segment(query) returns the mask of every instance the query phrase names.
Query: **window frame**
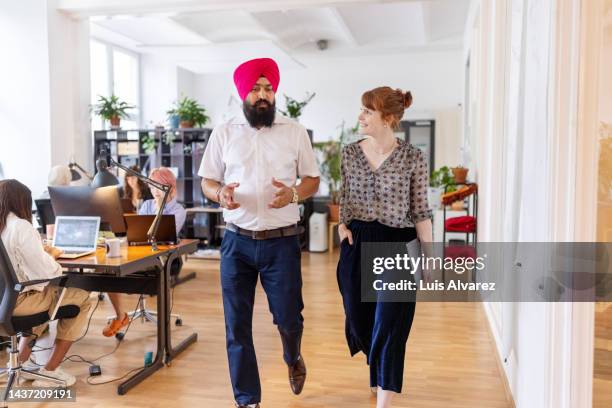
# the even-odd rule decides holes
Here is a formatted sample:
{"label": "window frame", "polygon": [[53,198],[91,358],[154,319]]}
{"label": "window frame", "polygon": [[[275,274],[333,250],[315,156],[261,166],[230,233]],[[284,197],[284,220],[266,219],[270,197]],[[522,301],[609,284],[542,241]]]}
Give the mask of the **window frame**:
{"label": "window frame", "polygon": [[[136,62],[137,81],[136,82],[136,100],[135,104],[139,113],[135,114],[130,112],[127,119],[136,123],[136,128],[139,129],[142,127],[142,109],[141,105],[142,99],[142,81],[141,58],[140,54],[131,50],[103,40],[94,36],[90,36],[90,42],[95,42],[104,46],[106,52],[107,74],[107,84],[106,95],[107,97],[114,94],[115,81],[114,62],[114,52],[117,51],[128,55],[134,58]],[[107,121],[102,121],[102,130],[109,130]],[[91,76],[91,67],[90,70],[90,84],[92,79]]]}

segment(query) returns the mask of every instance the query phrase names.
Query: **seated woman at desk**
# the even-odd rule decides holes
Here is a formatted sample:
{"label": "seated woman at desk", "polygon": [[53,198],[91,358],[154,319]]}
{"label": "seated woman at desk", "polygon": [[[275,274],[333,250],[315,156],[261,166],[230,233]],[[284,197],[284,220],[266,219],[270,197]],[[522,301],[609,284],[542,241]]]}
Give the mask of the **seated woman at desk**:
{"label": "seated woman at desk", "polygon": [[[156,182],[170,186],[171,188],[163,213],[165,215],[175,215],[176,231],[179,234],[185,222],[186,216],[186,211],[184,207],[176,201],[176,178],[171,170],[165,167],[160,167],[152,170],[149,177]],[[154,188],[151,191],[154,198],[144,202],[137,213],[140,215],[156,215],[163,199],[163,192]]]}
{"label": "seated woman at desk", "polygon": [[[62,252],[57,249],[43,245],[39,234],[32,224],[32,196],[30,190],[17,180],[0,180],[0,235],[18,279],[21,282],[43,279],[51,279],[62,275],[62,267],[55,261]],[[76,288],[66,288],[61,305],[77,305],[81,310],[75,318],[62,319],[58,321],[55,345],[51,357],[44,367],[40,368],[39,373],[65,381],[67,386],[73,385],[76,381],[75,377],[59,368],[72,343],[80,337],[87,322],[87,316],[90,309],[89,292]],[[55,308],[60,296],[62,288],[46,283],[29,287],[18,295],[13,315],[17,316],[30,315],[46,311],[52,312]],[[21,337],[19,358],[21,363],[28,362],[31,354],[30,337]],[[54,387],[57,385],[43,380],[34,380],[33,387]],[[36,339],[43,331],[46,324],[33,328],[33,333]],[[28,379],[27,373],[22,373],[23,377]]]}
{"label": "seated woman at desk", "polygon": [[[167,202],[164,208],[163,215],[175,215],[176,228],[177,234],[182,230],[186,217],[186,209],[176,201],[176,178],[170,169],[163,167],[152,169],[149,177],[156,182],[167,185],[171,187]],[[107,293],[110,299],[116,314],[115,319],[111,320],[103,330],[103,335],[107,337],[113,336],[122,328],[128,325],[129,319],[127,312],[124,309],[119,294],[115,293]],[[139,215],[156,215],[163,199],[163,192],[155,188],[152,188],[153,199],[144,202],[141,206],[138,212]],[[176,267],[173,263],[173,274],[179,273],[180,265]]]}
{"label": "seated woman at desk", "polygon": [[[148,186],[142,180],[135,176],[126,173],[124,180],[124,198],[128,199],[132,202],[133,207],[137,212],[143,203],[144,202],[153,198]],[[135,165],[129,168],[139,173],[140,173],[140,168]]]}

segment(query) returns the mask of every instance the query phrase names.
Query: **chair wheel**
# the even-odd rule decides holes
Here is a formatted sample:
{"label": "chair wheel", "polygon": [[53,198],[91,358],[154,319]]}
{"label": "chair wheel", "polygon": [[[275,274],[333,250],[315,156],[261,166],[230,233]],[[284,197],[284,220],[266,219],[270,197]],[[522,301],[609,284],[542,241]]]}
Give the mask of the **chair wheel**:
{"label": "chair wheel", "polygon": [[115,338],[119,341],[122,341],[124,339],[125,333],[123,332],[118,332],[115,334]]}
{"label": "chair wheel", "polygon": [[98,295],[98,299],[99,301],[103,301],[105,296],[104,297],[104,293],[99,293]]}
{"label": "chair wheel", "polygon": [[182,320],[181,318],[177,318],[175,321],[175,325],[178,326],[182,326]]}

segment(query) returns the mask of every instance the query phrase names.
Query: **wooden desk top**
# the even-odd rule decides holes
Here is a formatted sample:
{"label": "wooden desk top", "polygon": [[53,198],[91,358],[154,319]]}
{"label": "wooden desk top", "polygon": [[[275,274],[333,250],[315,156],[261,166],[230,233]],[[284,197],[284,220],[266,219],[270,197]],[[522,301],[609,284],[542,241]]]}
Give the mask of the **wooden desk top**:
{"label": "wooden desk top", "polygon": [[157,251],[153,251],[151,246],[130,246],[122,248],[120,257],[113,258],[107,257],[105,248],[98,248],[95,254],[93,254],[75,259],[58,259],[58,263],[65,268],[71,268],[78,269],[82,268],[99,270],[118,273],[124,275],[150,267],[158,264],[160,256],[167,255],[176,249],[181,253],[194,252],[197,248],[198,240],[190,239],[183,239],[176,245],[159,245]]}

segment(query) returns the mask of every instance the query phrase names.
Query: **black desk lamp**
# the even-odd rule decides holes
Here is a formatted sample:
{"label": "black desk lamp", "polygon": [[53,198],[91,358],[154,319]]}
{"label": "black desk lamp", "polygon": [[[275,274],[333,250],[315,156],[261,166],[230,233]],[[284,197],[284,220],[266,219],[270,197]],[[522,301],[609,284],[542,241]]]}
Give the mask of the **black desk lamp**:
{"label": "black desk lamp", "polygon": [[[138,178],[147,184],[163,192],[164,194],[160,207],[147,233],[148,240],[154,251],[158,250],[156,237],[166,203],[171,190],[170,186],[155,181],[117,162],[110,156],[110,165],[119,168],[123,170],[127,173]],[[101,151],[96,165],[98,172],[92,180],[91,185],[94,188],[117,185],[119,184],[118,178],[110,172],[107,161],[103,157],[107,154],[103,151]]]}
{"label": "black desk lamp", "polygon": [[[68,166],[69,166],[71,173],[71,180],[74,181],[80,180],[82,178],[81,174],[85,175],[89,180],[90,182],[94,179],[93,178],[86,170],[72,159],[71,160]],[[79,170],[79,171],[75,170],[75,168]]]}

